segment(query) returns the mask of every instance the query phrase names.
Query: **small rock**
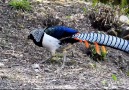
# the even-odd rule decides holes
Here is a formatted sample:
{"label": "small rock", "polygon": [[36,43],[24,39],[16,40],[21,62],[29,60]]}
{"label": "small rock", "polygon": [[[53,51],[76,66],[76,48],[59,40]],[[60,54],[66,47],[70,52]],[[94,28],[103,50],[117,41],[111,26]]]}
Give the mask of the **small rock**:
{"label": "small rock", "polygon": [[128,25],[124,25],[120,27],[122,28],[120,29],[125,30],[129,30],[129,26]]}
{"label": "small rock", "polygon": [[8,59],[3,59],[0,61],[4,62],[8,62],[10,60]]}
{"label": "small rock", "polygon": [[38,2],[42,2],[44,0],[35,0]]}
{"label": "small rock", "polygon": [[38,69],[34,69],[35,72],[40,72],[40,70]]}
{"label": "small rock", "polygon": [[59,85],[61,82],[58,80],[54,80],[56,79],[52,80],[52,83],[55,85]]}
{"label": "small rock", "polygon": [[114,86],[114,85],[110,88],[113,89],[118,89],[118,86]]}
{"label": "small rock", "polygon": [[2,64],[0,61],[0,68],[4,67],[5,66],[3,62]]}
{"label": "small rock", "polygon": [[128,23],[129,20],[127,16],[123,15],[121,15],[119,19],[120,22],[124,23]]}
{"label": "small rock", "polygon": [[104,89],[108,89],[108,87],[103,87]]}
{"label": "small rock", "polygon": [[40,69],[40,68],[39,64],[33,64],[32,67],[34,69]]}
{"label": "small rock", "polygon": [[40,73],[40,68],[39,64],[33,64],[32,67],[34,70],[34,71],[38,73],[39,71]]}
{"label": "small rock", "polygon": [[4,79],[8,79],[8,77],[3,75],[4,76],[1,76],[2,81]]}
{"label": "small rock", "polygon": [[47,68],[44,68],[44,72],[51,72],[51,70]]}

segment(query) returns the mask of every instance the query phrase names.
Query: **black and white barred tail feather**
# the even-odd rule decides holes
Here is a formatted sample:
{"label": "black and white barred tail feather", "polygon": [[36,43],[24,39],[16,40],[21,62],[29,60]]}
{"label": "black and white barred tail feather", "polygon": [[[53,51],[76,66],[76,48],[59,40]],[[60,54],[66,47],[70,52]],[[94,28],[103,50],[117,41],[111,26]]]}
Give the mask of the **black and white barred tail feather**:
{"label": "black and white barred tail feather", "polygon": [[97,42],[99,44],[112,47],[118,49],[122,50],[129,53],[129,41],[128,40],[124,40],[124,39],[109,35],[98,33],[90,32],[92,33],[80,33],[73,35],[73,38],[78,39],[84,41],[88,41],[92,43]]}

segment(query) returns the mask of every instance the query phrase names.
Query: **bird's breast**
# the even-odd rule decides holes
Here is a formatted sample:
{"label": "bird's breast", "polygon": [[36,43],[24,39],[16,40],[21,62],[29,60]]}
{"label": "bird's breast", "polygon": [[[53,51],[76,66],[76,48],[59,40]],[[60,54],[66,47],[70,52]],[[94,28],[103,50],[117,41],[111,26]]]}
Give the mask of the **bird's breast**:
{"label": "bird's breast", "polygon": [[45,33],[43,39],[42,43],[43,47],[47,48],[50,52],[54,51],[60,47],[61,45],[60,44],[60,40],[57,39]]}

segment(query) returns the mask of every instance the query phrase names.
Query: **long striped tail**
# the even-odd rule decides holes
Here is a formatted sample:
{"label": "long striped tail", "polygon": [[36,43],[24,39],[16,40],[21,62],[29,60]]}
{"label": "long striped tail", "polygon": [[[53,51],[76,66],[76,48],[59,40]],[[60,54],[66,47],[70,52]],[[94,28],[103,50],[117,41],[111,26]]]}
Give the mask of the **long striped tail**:
{"label": "long striped tail", "polygon": [[90,32],[92,33],[79,33],[72,36],[72,38],[80,40],[84,41],[82,42],[88,41],[92,43],[97,42],[99,44],[111,47],[122,50],[129,53],[129,41],[128,40],[124,40],[124,39],[109,35],[98,33]]}

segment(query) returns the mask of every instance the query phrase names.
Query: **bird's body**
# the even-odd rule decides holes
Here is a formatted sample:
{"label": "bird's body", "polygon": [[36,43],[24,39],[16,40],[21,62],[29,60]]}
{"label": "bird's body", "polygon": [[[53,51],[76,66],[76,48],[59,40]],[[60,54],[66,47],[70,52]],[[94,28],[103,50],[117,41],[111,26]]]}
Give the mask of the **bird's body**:
{"label": "bird's body", "polygon": [[51,35],[51,36],[56,38],[59,39],[71,36],[77,33],[78,33],[78,31],[74,29],[68,27],[62,26],[52,26],[54,27],[50,27],[46,29],[45,28],[45,32],[49,35]]}
{"label": "bird's body", "polygon": [[[46,49],[52,53],[52,55],[54,55],[57,49],[61,47],[60,46],[64,44],[65,43],[74,43],[79,41],[77,40],[76,40],[72,38],[71,38],[74,34],[78,33],[78,31],[71,28],[70,28],[63,26],[54,26],[52,27],[46,28],[45,30],[41,28],[40,29],[36,29],[30,32],[30,35],[27,37],[30,39],[32,39],[35,44],[41,47],[45,47]],[[65,38],[68,37],[70,38]]]}
{"label": "bird's body", "polygon": [[71,44],[78,42],[78,40],[76,40],[72,38],[71,39],[72,35],[73,35],[77,33],[78,33],[78,31],[74,29],[64,26],[52,26],[54,27],[50,27],[44,30],[45,32],[46,33],[51,36],[60,40],[61,42],[61,44],[68,43],[73,43]]}

